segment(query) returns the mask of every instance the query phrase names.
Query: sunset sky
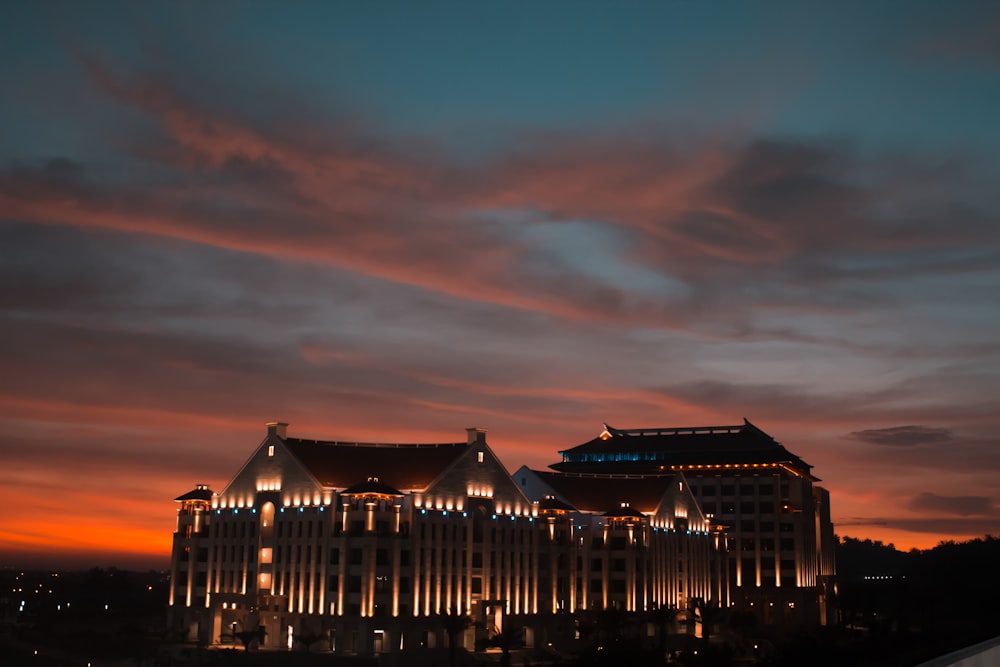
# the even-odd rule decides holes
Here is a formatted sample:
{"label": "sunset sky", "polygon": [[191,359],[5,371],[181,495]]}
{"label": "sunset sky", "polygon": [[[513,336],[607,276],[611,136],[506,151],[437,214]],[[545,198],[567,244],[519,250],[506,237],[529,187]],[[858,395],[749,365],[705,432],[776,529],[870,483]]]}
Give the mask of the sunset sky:
{"label": "sunset sky", "polygon": [[0,27],[0,487],[0,565],[166,567],[177,496],[204,482],[219,492],[265,436],[265,421],[288,421],[292,437],[390,442],[454,442],[478,425],[508,468],[546,466],[603,429],[737,424],[748,418],[810,464],[831,493],[837,534],[880,539],[906,549],[1000,532],[1000,5],[995,2],[659,2],[121,2],[5,2]]}

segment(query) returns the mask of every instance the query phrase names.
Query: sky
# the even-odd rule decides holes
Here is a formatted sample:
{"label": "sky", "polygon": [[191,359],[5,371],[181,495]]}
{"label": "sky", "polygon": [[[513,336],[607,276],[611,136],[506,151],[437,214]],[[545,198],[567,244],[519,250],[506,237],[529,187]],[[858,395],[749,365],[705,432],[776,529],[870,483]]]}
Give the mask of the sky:
{"label": "sky", "polygon": [[346,441],[457,442],[472,425],[488,429],[488,442],[508,468],[547,466],[603,429],[755,424],[809,463],[830,493],[836,532],[911,549],[1000,532],[1000,7],[990,2],[552,2],[387,2],[3,2],[0,43],[0,496],[8,510],[0,530],[0,565],[166,567],[178,496],[203,482],[220,492],[264,437],[266,421],[290,422],[289,436]]}

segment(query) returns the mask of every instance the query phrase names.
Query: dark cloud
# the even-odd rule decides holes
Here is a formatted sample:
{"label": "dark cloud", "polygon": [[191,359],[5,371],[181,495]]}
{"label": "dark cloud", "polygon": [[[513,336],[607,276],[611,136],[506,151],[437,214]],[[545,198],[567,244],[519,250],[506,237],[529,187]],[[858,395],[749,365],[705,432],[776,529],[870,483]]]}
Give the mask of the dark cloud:
{"label": "dark cloud", "polygon": [[924,492],[911,499],[908,508],[917,511],[952,514],[960,516],[981,516],[990,515],[995,509],[994,501],[986,496],[943,496],[928,492]]}
{"label": "dark cloud", "polygon": [[853,532],[852,527],[862,529],[872,527],[879,528],[883,527],[917,533],[953,536],[961,538],[991,534],[996,535],[1000,529],[1000,518],[977,517],[963,518],[903,518],[881,517],[872,518],[860,517],[852,517],[843,521],[835,520],[835,528],[840,535],[847,535]]}
{"label": "dark cloud", "polygon": [[838,528],[856,526],[886,526],[888,523],[888,519],[875,517],[847,517],[837,519],[835,523]]}
{"label": "dark cloud", "polygon": [[899,48],[903,54],[920,62],[950,62],[954,64],[977,64],[995,68],[1000,67],[1000,13],[993,2],[972,2],[959,5],[959,10],[942,15],[938,21],[931,25],[925,24],[910,25]]}
{"label": "dark cloud", "polygon": [[931,427],[920,425],[901,426],[850,432],[847,437],[856,440],[878,445],[901,447],[907,447],[928,444],[936,444],[948,442],[954,438],[948,429]]}

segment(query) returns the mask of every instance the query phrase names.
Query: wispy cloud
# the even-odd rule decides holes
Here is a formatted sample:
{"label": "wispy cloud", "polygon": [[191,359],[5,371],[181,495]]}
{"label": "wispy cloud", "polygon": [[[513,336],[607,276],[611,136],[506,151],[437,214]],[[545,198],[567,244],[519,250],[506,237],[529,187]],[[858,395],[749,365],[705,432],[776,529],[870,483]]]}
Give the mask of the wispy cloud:
{"label": "wispy cloud", "polygon": [[873,444],[887,446],[899,446],[906,447],[918,445],[943,443],[952,440],[952,434],[948,429],[931,427],[920,425],[908,425],[875,429],[851,432],[848,437],[852,439]]}

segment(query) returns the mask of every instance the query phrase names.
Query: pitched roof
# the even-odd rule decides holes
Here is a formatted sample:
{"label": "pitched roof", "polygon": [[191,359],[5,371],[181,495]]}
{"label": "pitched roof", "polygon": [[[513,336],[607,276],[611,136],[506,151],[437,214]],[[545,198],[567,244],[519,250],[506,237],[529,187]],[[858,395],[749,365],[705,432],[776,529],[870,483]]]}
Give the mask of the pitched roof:
{"label": "pitched roof", "polygon": [[611,518],[643,518],[645,515],[633,508],[627,503],[621,503],[620,507],[608,511],[603,514],[603,516]]}
{"label": "pitched roof", "polygon": [[213,498],[214,494],[206,485],[198,484],[196,488],[174,499],[176,501],[190,501],[194,500],[209,501]]}
{"label": "pitched roof", "polygon": [[791,467],[808,476],[811,466],[745,419],[743,425],[707,427],[642,429],[618,429],[605,425],[605,430],[600,436],[578,446],[560,452],[564,461],[551,465],[552,469],[569,471],[608,470],[610,466],[621,471],[642,471],[657,470],[659,466],[688,465],[788,463]]}
{"label": "pitched roof", "polygon": [[580,474],[543,471],[532,471],[559,495],[580,511],[595,512],[603,512],[620,508],[621,503],[627,503],[632,510],[648,514],[654,513],[675,479],[675,475],[652,475],[637,477],[617,475]]}
{"label": "pitched roof", "polygon": [[576,508],[569,504],[560,500],[555,496],[550,494],[538,501],[538,509],[542,512],[550,511],[559,512],[565,512],[574,511]]}
{"label": "pitched roof", "polygon": [[378,477],[369,477],[367,481],[352,486],[341,492],[341,495],[369,495],[392,496],[400,496],[404,495],[398,490],[386,484],[380,482]]}
{"label": "pitched roof", "polygon": [[322,485],[335,488],[347,488],[371,477],[377,477],[383,485],[396,489],[424,489],[446,468],[469,449],[468,442],[437,444],[404,444],[352,443],[285,438],[284,442],[290,451]]}

